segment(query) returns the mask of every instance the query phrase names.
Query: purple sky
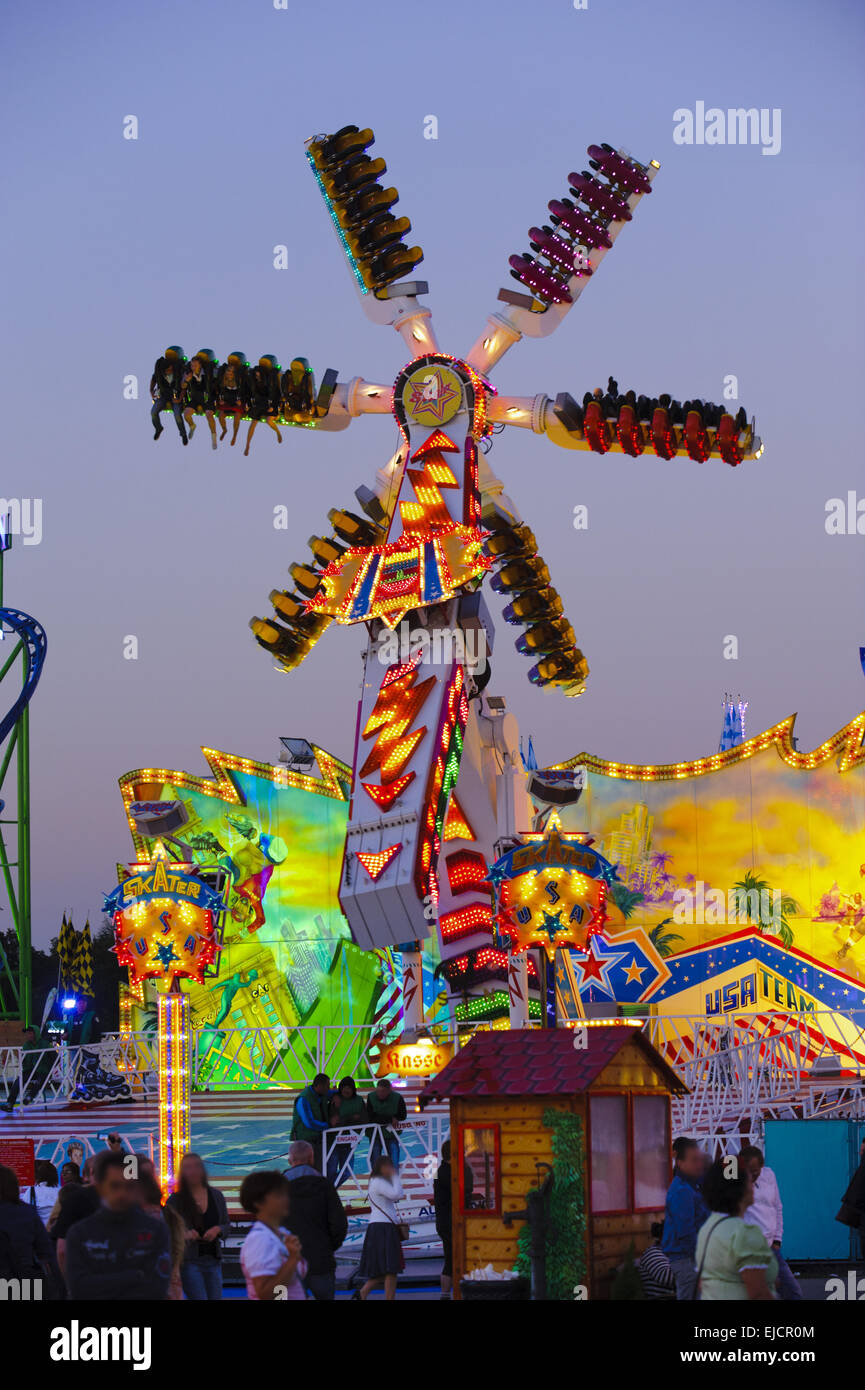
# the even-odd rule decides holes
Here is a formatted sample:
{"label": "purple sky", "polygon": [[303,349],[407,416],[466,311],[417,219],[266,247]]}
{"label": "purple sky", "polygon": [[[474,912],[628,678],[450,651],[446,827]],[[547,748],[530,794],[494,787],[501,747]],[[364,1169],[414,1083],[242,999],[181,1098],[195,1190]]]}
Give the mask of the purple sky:
{"label": "purple sky", "polygon": [[[131,851],[116,780],[127,769],[152,764],[204,772],[200,744],[273,760],[281,733],[302,735],[350,757],[362,633],[331,630],[298,672],[278,676],[246,627],[315,533],[391,453],[396,426],[368,418],[331,437],[290,430],[282,446],[262,428],[246,461],[238,448],[211,453],[205,427],[184,451],[172,426],[153,444],[146,395],[153,360],[167,344],[308,357],[314,368],[391,382],[405,358],[400,338],[365,321],[303,153],[304,138],[352,122],[371,125],[426,257],[423,268],[442,348],[460,354],[475,340],[508,277],[507,262],[596,140],[662,163],[654,188],[577,306],[553,337],[513,348],[493,377],[501,391],[581,394],[614,373],[622,389],[717,399],[730,372],[767,445],[763,459],[740,467],[570,453],[520,430],[497,438],[490,460],[534,530],[593,673],[580,701],[531,688],[511,630],[500,624],[493,679],[546,762],[587,750],[625,761],[666,761],[715,751],[725,688],[748,697],[751,734],[795,711],[802,749],[826,738],[862,708],[864,536],[827,536],[825,502],[865,486],[861,467],[863,15],[857,4],[735,0],[719,5],[558,0],[302,5],[278,12],[269,0],[70,6],[54,0],[7,14],[4,38],[4,366],[6,402],[2,495],[43,498],[42,544],[15,547],[6,567],[6,599],[45,623],[50,655],[32,710],[34,940],[46,943],[64,908],[97,917],[116,862]],[[753,146],[674,145],[673,112],[696,105],[782,109],[782,151],[770,158]],[[273,507],[292,507],[290,532],[273,530]],[[293,268],[273,270],[272,247],[288,244]],[[138,374],[142,399],[123,401],[123,376]],[[722,659],[724,635],[739,637],[739,661]],[[589,531],[572,530],[576,504],[589,506]],[[138,116],[140,139],[122,139],[123,117]],[[140,659],[123,660],[125,635],[139,637]],[[423,139],[423,117],[438,116],[439,140]]]}

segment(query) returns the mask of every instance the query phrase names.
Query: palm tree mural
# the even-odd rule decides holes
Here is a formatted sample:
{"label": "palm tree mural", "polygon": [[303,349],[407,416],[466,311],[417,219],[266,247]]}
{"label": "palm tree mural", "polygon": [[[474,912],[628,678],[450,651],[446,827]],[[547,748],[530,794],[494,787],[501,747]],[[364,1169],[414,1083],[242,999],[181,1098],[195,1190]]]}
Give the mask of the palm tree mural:
{"label": "palm tree mural", "polygon": [[630,917],[638,905],[646,900],[646,895],[641,891],[629,887],[622,883],[613,883],[609,889],[609,896],[626,919]]}
{"label": "palm tree mural", "polygon": [[155,1038],[158,1027],[158,1020],[157,1005],[155,1001],[147,1001],[140,1010],[139,1017],[139,1031],[151,1036]]}
{"label": "palm tree mural", "polygon": [[663,958],[672,955],[675,950],[675,944],[684,940],[681,934],[664,930],[669,924],[673,922],[673,918],[669,917],[654,925],[648,933],[649,939],[657,952]]}
{"label": "palm tree mural", "polygon": [[787,918],[801,911],[800,906],[795,898],[782,892],[775,898],[775,892],[768,881],[758,877],[757,872],[745,871],[744,878],[733,885],[738,919],[759,926],[762,933],[776,936],[784,947],[791,947],[795,936]]}

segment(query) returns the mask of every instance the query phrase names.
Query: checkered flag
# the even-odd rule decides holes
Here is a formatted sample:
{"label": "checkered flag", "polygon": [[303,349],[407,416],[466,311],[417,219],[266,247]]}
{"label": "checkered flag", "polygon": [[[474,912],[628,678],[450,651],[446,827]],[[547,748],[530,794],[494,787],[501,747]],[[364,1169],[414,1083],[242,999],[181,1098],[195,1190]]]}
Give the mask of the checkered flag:
{"label": "checkered flag", "polygon": [[90,926],[88,918],[81,933],[77,935],[75,954],[72,969],[72,986],[80,993],[93,997],[93,959]]}
{"label": "checkered flag", "polygon": [[56,947],[60,966],[61,989],[72,988],[72,980],[74,959],[77,952],[77,935],[71,922],[67,920],[64,912]]}

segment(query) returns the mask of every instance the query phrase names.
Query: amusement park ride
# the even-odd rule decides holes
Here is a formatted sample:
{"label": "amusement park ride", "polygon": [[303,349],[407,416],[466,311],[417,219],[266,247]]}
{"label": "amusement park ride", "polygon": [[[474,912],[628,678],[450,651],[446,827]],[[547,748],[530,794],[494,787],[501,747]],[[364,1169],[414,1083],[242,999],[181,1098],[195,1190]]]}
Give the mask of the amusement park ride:
{"label": "amusement park ride", "polygon": [[[259,643],[288,671],[301,663],[329,624],[366,624],[368,636],[353,766],[353,782],[339,899],[356,941],[369,948],[399,947],[403,955],[406,1033],[421,1027],[420,941],[438,926],[445,974],[453,988],[500,972],[509,955],[493,945],[488,871],[501,852],[518,844],[531,819],[513,720],[500,700],[485,698],[494,628],[481,592],[484,578],[508,601],[504,620],[525,629],[515,646],[534,659],[528,679],[575,697],[583,692],[589,670],[532,534],[486,458],[494,433],[506,425],[545,435],[561,448],[640,455],[649,449],[665,460],[682,453],[701,463],[715,456],[733,466],[763,453],[752,423],[698,401],[679,403],[596,392],[580,404],[565,391],[554,398],[499,395],[488,378],[505,353],[523,338],[545,338],[559,326],[652,186],[659,164],[643,165],[607,144],[588,147],[590,169],[569,174],[570,196],[549,201],[550,225],[529,228],[531,252],[510,256],[511,275],[522,288],[499,291],[500,307],[465,356],[441,351],[429,310],[419,300],[429,286],[411,277],[424,253],[404,242],[412,224],[392,211],[399,194],[384,184],[385,162],[368,154],[374,132],[349,126],[307,142],[307,157],[349,265],[366,317],[399,333],[410,356],[391,384],[327,379],[327,390],[303,412],[282,412],[287,424],[342,431],[356,416],[393,414],[401,442],[372,488],[357,488],[360,513],[334,508],[329,514],[333,535],[309,539],[314,561],[292,564],[295,592],[272,591],[275,617],[249,623]],[[527,1019],[527,981],[510,971],[512,1024]],[[394,657],[393,633],[407,624],[408,641]]]}

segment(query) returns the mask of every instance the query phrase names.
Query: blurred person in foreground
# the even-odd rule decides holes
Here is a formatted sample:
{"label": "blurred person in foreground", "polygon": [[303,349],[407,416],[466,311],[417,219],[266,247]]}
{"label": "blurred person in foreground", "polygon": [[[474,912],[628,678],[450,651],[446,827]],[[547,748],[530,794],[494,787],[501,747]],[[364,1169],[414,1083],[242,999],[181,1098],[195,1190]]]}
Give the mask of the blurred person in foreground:
{"label": "blurred person in foreground", "polygon": [[686,1301],[694,1299],[697,1279],[695,1260],[697,1235],[709,1212],[702,1193],[702,1182],[708,1160],[693,1138],[679,1137],[673,1143],[674,1171],[666,1196],[661,1249],[668,1259],[675,1283],[677,1300]]}
{"label": "blurred person in foreground", "polygon": [[301,1243],[285,1224],[289,1217],[290,1185],[283,1173],[265,1170],[251,1172],[241,1183],[240,1204],[255,1219],[241,1247],[241,1265],[246,1282],[248,1299],[255,1301],[306,1301],[306,1294],[302,1280],[307,1274],[306,1261],[302,1258]]}
{"label": "blurred person in foreground", "polygon": [[62,1298],[64,1294],[62,1280],[56,1262],[54,1248],[34,1205],[20,1200],[19,1184],[15,1172],[8,1167],[0,1166],[0,1279],[30,1281],[29,1290],[19,1289],[17,1294],[6,1293],[6,1297],[34,1298],[41,1299]]}
{"label": "blurred person in foreground", "polygon": [[76,1222],[69,1231],[66,1243],[66,1280],[72,1299],[119,1301],[143,1300],[164,1301],[168,1295],[172,1269],[170,1236],[167,1224],[142,1210],[136,1181],[126,1175],[127,1156],[105,1151],[98,1156],[95,1167],[94,1184],[100,1205],[94,1213]]}
{"label": "blurred person in foreground", "polygon": [[223,1298],[221,1243],[229,1234],[230,1225],[225,1197],[220,1190],[210,1185],[204,1163],[199,1155],[191,1152],[184,1154],[179,1166],[177,1190],[169,1197],[166,1207],[177,1211],[184,1224],[185,1253],[180,1272],[184,1295],[191,1301],[217,1301]]}

